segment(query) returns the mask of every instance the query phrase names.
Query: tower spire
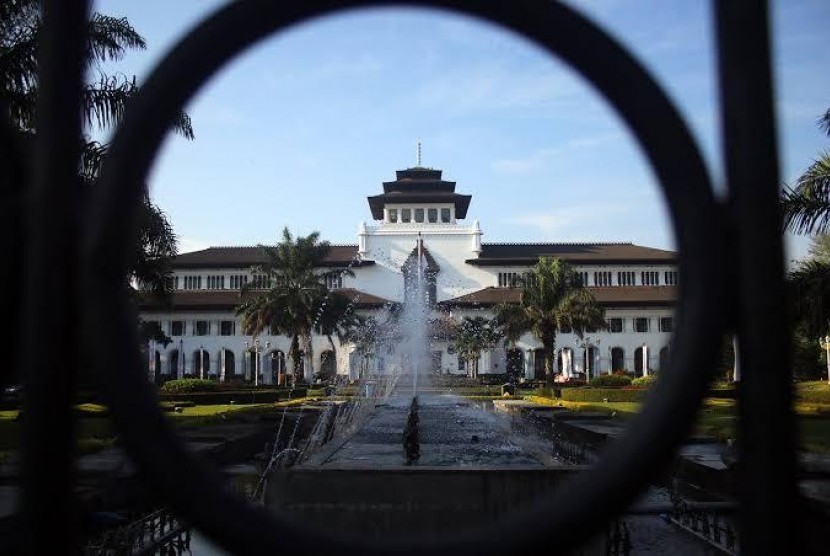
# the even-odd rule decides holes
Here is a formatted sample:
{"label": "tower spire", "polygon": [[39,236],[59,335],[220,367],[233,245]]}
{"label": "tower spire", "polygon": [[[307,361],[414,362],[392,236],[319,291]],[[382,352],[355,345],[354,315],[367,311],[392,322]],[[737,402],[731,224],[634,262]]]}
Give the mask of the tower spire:
{"label": "tower spire", "polygon": [[418,139],[417,146],[417,167],[421,167],[422,161],[422,146],[421,141],[422,140]]}

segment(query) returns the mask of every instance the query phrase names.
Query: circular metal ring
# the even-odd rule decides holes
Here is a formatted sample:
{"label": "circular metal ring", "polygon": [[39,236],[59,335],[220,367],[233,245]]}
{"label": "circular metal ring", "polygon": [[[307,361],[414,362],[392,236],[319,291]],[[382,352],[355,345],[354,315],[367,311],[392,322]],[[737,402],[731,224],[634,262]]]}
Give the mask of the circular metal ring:
{"label": "circular metal ring", "polygon": [[[726,262],[720,240],[724,224],[700,152],[678,113],[653,79],[621,46],[580,14],[556,1],[518,0],[509,3],[432,0],[405,2],[358,0],[276,3],[271,0],[240,0],[218,10],[178,43],[155,70],[127,110],[90,203],[83,247],[86,338],[109,338],[88,348],[105,380],[115,420],[130,455],[180,515],[233,552],[273,552],[282,549],[301,554],[354,547],[366,554],[402,553],[407,554],[477,552],[549,548],[552,539],[563,550],[587,539],[610,517],[620,512],[666,463],[689,430],[709,378],[708,374],[725,327],[723,269]],[[211,472],[187,453],[158,409],[152,389],[141,369],[134,313],[123,287],[129,242],[135,235],[135,213],[149,168],[174,117],[200,87],[230,59],[263,37],[299,22],[341,10],[384,6],[411,6],[442,9],[480,18],[522,35],[571,65],[599,90],[623,118],[645,152],[658,178],[675,225],[682,293],[677,310],[677,332],[667,371],[621,441],[610,447],[596,467],[568,481],[538,503],[482,531],[464,531],[439,539],[424,536],[371,543],[358,537],[335,539],[318,530],[303,531],[222,491]]]}

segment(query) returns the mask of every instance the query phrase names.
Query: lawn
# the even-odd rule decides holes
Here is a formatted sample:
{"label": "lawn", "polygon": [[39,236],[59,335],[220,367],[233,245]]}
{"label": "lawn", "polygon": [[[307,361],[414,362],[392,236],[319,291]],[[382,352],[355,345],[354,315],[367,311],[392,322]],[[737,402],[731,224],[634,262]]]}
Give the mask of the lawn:
{"label": "lawn", "polygon": [[[800,448],[806,451],[824,453],[830,453],[830,405],[810,403],[795,403]],[[713,436],[721,441],[736,437],[737,409],[735,400],[707,398],[699,412],[695,433]],[[558,399],[538,396],[526,396],[526,400],[545,405],[565,407],[578,412],[587,412],[614,413],[621,418],[629,417],[638,412],[641,404],[634,402],[615,402],[603,403],[562,401]]]}
{"label": "lawn", "polygon": [[[284,408],[302,404],[317,398],[298,398],[298,399],[270,404],[254,404],[208,405],[183,407],[180,412],[169,411],[165,413],[176,427],[194,427],[210,425],[228,421],[238,417],[280,411]],[[116,435],[106,407],[96,404],[83,404],[76,407],[78,417],[77,424],[77,446],[79,455],[93,453],[114,444],[116,440]],[[19,419],[20,410],[0,410],[0,462],[13,456],[18,450],[21,425]]]}

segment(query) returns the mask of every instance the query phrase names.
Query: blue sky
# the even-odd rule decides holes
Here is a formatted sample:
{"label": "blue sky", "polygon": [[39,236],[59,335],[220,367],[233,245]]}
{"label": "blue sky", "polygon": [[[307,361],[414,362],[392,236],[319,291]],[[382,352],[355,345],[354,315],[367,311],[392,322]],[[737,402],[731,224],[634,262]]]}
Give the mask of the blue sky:
{"label": "blue sky", "polygon": [[[366,197],[381,192],[381,182],[393,179],[395,170],[415,165],[417,140],[423,141],[423,165],[443,169],[445,179],[458,182],[457,191],[473,195],[467,221],[479,219],[487,241],[627,241],[660,248],[674,248],[673,236],[652,172],[622,123],[599,96],[572,70],[518,37],[475,20],[431,11],[388,9],[349,13],[316,21],[268,39],[242,55],[215,77],[186,109],[193,119],[196,140],[168,137],[149,180],[155,201],[166,211],[180,239],[180,252],[216,245],[249,245],[274,242],[283,226],[302,234],[318,229],[331,243],[355,243],[358,222],[371,220]],[[570,2],[623,41],[663,85],[688,122],[702,148],[715,181],[723,187],[710,3],[698,0],[575,0]],[[816,126],[816,120],[830,105],[830,3],[825,0],[772,1],[778,128],[783,180],[792,182],[830,142]],[[148,42],[148,48],[106,68],[145,79],[156,62],[195,23],[224,2],[212,0],[98,0],[95,9],[109,15],[126,16]],[[788,240],[790,258],[804,256],[809,240]]]}

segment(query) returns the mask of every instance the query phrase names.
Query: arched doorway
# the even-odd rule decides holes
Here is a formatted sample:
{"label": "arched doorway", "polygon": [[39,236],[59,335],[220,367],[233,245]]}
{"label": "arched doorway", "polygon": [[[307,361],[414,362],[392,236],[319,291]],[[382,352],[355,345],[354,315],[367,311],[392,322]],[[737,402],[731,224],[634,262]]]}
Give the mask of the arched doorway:
{"label": "arched doorway", "polygon": [[179,378],[180,363],[179,350],[174,349],[169,352],[168,357],[168,373],[174,378]]}
{"label": "arched doorway", "polygon": [[154,350],[153,355],[153,367],[155,383],[160,384],[162,380],[162,372],[163,372],[161,360],[161,355],[158,350]]}
{"label": "arched doorway", "polygon": [[[246,357],[247,367],[246,380],[249,380],[250,382],[254,382],[254,376],[257,372],[262,373],[257,364],[257,353],[253,350],[247,351],[247,359]],[[257,376],[257,378],[257,384],[259,381]]]}
{"label": "arched doorway", "polygon": [[622,347],[614,347],[611,351],[611,371],[614,372],[621,371],[625,371],[625,353]]}
{"label": "arched doorway", "polygon": [[275,350],[270,353],[271,369],[274,383],[280,385],[284,384],[285,380],[286,372],[285,354],[279,350]]}
{"label": "arched doorway", "polygon": [[509,378],[513,379],[517,379],[523,375],[524,366],[522,349],[512,348],[507,350],[506,355],[506,372]]}
{"label": "arched doorway", "polygon": [[204,349],[198,349],[193,352],[193,368],[192,370],[194,375],[201,378],[208,378],[210,370],[210,355],[208,351]]}
{"label": "arched doorway", "polygon": [[661,372],[665,370],[668,365],[669,349],[668,347],[662,347],[659,352],[659,369]]}
{"label": "arched doorway", "polygon": [[226,348],[222,350],[223,365],[222,370],[223,377],[221,378],[225,381],[229,381],[234,379],[235,373],[235,357],[234,352]]}
{"label": "arched doorway", "polygon": [[592,346],[585,350],[585,359],[584,364],[588,374],[587,378],[589,379],[599,375],[601,370],[598,368],[599,358],[599,348]]}

